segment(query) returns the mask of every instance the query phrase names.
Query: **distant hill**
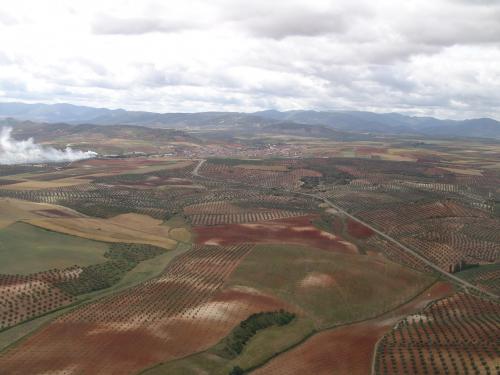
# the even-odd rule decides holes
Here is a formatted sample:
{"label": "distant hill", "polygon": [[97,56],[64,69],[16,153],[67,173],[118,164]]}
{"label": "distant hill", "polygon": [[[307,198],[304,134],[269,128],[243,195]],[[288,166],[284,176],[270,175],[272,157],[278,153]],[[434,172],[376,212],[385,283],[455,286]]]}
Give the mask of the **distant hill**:
{"label": "distant hill", "polygon": [[[128,111],[121,109],[112,110],[104,108],[98,108],[61,104],[48,105],[44,104],[0,103],[0,119],[11,117],[20,120],[55,123],[110,125],[137,125],[158,128],[194,129],[211,128],[242,130],[250,131],[264,129],[268,132],[279,132],[279,128],[288,134],[312,134],[317,137],[319,133],[329,137],[327,129],[343,132],[373,134],[415,135],[437,137],[472,137],[500,139],[500,122],[487,118],[458,121],[452,120],[442,120],[430,117],[415,117],[392,113],[377,113],[358,111],[314,111],[308,110],[280,111],[272,110],[249,113],[226,112],[174,113],[161,113],[134,111]],[[303,125],[312,125],[322,127],[309,130]]]}
{"label": "distant hill", "polygon": [[264,134],[289,135],[305,137],[334,139],[340,141],[365,140],[372,139],[369,136],[357,133],[336,130],[326,126],[320,125],[312,125],[289,122],[280,122],[265,126],[260,129]]}
{"label": "distant hill", "polygon": [[271,110],[254,113],[255,115],[281,121],[290,121],[305,124],[326,126],[343,131],[385,134],[406,134],[448,137],[465,137],[500,138],[500,122],[487,118],[458,121],[452,120],[442,120],[430,117],[417,117],[407,116],[395,113],[387,113],[383,114],[358,111],[341,111],[329,112],[307,111],[290,111],[282,112]]}
{"label": "distant hill", "polygon": [[19,140],[33,137],[36,142],[44,142],[49,143],[55,140],[80,141],[99,139],[104,137],[110,139],[122,139],[132,141],[136,140],[153,142],[164,141],[170,141],[199,143],[200,140],[189,134],[181,130],[173,129],[162,129],[133,125],[112,125],[106,126],[91,124],[86,124],[74,125],[63,123],[39,123],[31,121],[20,121],[12,119],[0,120],[0,127],[5,126],[12,127],[13,131],[12,133],[13,137]]}
{"label": "distant hill", "polygon": [[137,125],[153,127],[171,127],[182,128],[210,126],[214,127],[241,126],[255,124],[263,125],[274,122],[265,118],[243,113],[229,112],[172,113],[161,113],[134,111],[128,111],[121,109],[112,110],[104,108],[98,108],[79,106],[68,104],[56,104],[52,105],[42,104],[8,103],[0,103],[0,118],[14,118],[20,120],[26,120],[38,122],[54,123],[112,125]]}

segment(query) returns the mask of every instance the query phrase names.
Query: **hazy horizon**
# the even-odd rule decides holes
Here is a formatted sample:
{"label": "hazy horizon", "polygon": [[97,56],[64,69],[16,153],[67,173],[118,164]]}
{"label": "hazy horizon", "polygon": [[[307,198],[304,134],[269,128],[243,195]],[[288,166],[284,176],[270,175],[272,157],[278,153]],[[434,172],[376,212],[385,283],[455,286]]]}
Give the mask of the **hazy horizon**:
{"label": "hazy horizon", "polygon": [[[289,109],[266,108],[253,111],[227,111],[223,110],[195,111],[151,111],[144,109],[130,109],[122,107],[117,107],[97,106],[74,103],[66,102],[57,102],[53,103],[36,101],[33,102],[15,101],[0,101],[0,104],[8,103],[13,104],[44,105],[67,105],[109,110],[113,111],[116,110],[157,113],[161,114],[178,113],[194,114],[199,113],[221,113],[230,112],[248,114],[254,114],[259,112],[270,111],[288,112],[297,111],[330,112],[368,112],[382,115],[385,114],[397,114],[412,117],[432,117],[439,120],[447,120],[462,121],[485,118],[486,119],[491,119],[496,121],[500,121],[500,115],[498,118],[489,116],[484,116],[456,118],[450,117],[414,114],[395,111],[389,112],[371,110],[338,108],[326,109],[303,108]],[[9,116],[1,117],[0,118],[8,118]]]}
{"label": "hazy horizon", "polygon": [[320,110],[356,110],[458,119],[485,117],[500,118],[500,22],[500,2],[487,0],[477,1],[453,0],[395,2],[391,0],[323,1],[251,2],[219,0],[207,2],[197,0],[162,2],[155,0],[136,2],[120,0],[106,1],[39,2],[31,0],[5,1],[0,9],[0,101],[67,102],[77,105],[158,112],[188,112],[221,111],[251,112],[272,108],[279,110],[309,109]]}

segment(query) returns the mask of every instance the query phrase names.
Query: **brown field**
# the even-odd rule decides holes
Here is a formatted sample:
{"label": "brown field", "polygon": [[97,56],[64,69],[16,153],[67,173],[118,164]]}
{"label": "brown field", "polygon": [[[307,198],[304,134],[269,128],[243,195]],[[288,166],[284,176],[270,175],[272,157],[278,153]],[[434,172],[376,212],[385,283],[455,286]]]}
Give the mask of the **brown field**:
{"label": "brown field", "polygon": [[468,175],[473,176],[481,176],[483,175],[481,171],[480,170],[465,168],[453,168],[445,167],[441,167],[439,168],[456,174]]}
{"label": "brown field", "polygon": [[219,245],[226,246],[241,243],[259,243],[257,244],[285,243],[317,247],[324,250],[353,254],[357,253],[357,249],[355,245],[334,234],[317,229],[311,222],[318,217],[311,215],[292,218],[282,219],[259,223],[251,224],[233,224],[210,227],[194,227],[193,230],[196,234],[196,240],[198,244],[213,245]]}
{"label": "brown field", "polygon": [[65,207],[56,205],[30,202],[15,199],[5,198],[0,198],[0,228],[6,227],[18,221],[28,220],[41,218],[56,212],[60,215],[64,215],[64,217],[78,217],[82,215],[75,211]]}
{"label": "brown field", "polygon": [[449,297],[437,301],[418,313],[410,315],[393,327],[391,331],[385,335],[378,348],[375,369],[375,374],[398,374],[405,373],[420,374],[452,372],[458,374],[474,373],[481,374],[489,374],[498,373],[499,367],[500,349],[498,345],[500,317],[500,304],[490,300],[486,300],[463,293],[456,293]]}
{"label": "brown field", "polygon": [[[160,363],[188,357],[189,362],[200,351],[210,357],[210,349],[252,313],[285,309],[296,314],[299,322],[308,321],[301,330],[290,332],[288,327],[265,328],[254,337],[258,346],[229,360],[226,365],[240,364],[247,369],[260,364],[256,374],[370,374],[373,366],[374,374],[474,373],[491,374],[498,372],[498,305],[462,291],[455,294],[449,284],[435,283],[439,276],[421,259],[325,204],[318,207],[322,196],[402,243],[436,265],[494,293],[498,293],[498,265],[500,261],[500,170],[485,167],[497,165],[500,148],[494,145],[411,139],[364,141],[349,141],[280,137],[284,140],[269,148],[270,140],[203,143],[178,142],[167,150],[182,158],[138,157],[88,160],[50,165],[0,166],[0,214],[0,230],[13,224],[20,227],[4,252],[8,261],[14,250],[21,260],[3,268],[10,275],[1,275],[0,327],[7,328],[0,336],[25,337],[0,354],[0,373],[26,375],[136,374]],[[41,231],[53,237],[72,236],[71,240],[150,244],[173,250],[149,259],[128,270],[116,284],[113,259],[104,257],[101,245],[117,252],[126,248],[111,244],[100,244],[86,266],[66,264],[64,269],[45,269],[45,264],[23,255],[23,249],[35,250],[21,242],[31,230],[39,241]],[[67,245],[59,237],[46,246],[59,262],[73,249],[82,255],[91,245]],[[79,277],[90,287],[80,294],[74,293],[67,282]],[[213,374],[206,363],[194,361],[193,373],[174,373],[185,375]],[[154,150],[157,146],[140,139],[126,147]],[[37,270],[22,276],[30,258]],[[146,250],[139,246],[129,256],[141,258]],[[117,152],[121,139],[105,140]],[[206,157],[197,177],[192,175],[193,168]],[[101,289],[91,289],[94,273]],[[53,310],[84,301],[70,310]],[[318,332],[296,347],[310,332]],[[22,270],[12,268],[22,262]],[[25,330],[26,321],[34,325]],[[273,353],[285,351],[273,359]]]}
{"label": "brown field", "polygon": [[[5,275],[0,275],[0,329],[4,329],[10,327],[37,316],[67,305],[75,301],[74,297],[69,295],[53,285],[52,281],[56,272],[46,272],[27,276]],[[62,279],[67,276],[61,274],[54,277]],[[78,273],[76,267],[74,272]]]}
{"label": "brown field", "polygon": [[90,179],[86,180],[82,178],[64,178],[48,181],[34,181],[36,180],[29,181],[25,181],[5,186],[5,188],[16,190],[35,190],[53,188],[66,187],[84,184],[90,182]]}
{"label": "brown field", "polygon": [[365,375],[370,373],[376,344],[394,324],[408,314],[418,311],[431,301],[449,295],[452,291],[451,285],[442,283],[437,283],[407,304],[377,318],[358,323],[348,325],[318,333],[299,346],[279,356],[261,368],[251,373],[258,375],[300,375],[305,374],[332,375]]}
{"label": "brown field", "polygon": [[361,224],[360,223],[350,219],[347,219],[347,228],[348,234],[356,238],[364,239],[372,236],[374,233],[371,229]]}
{"label": "brown field", "polygon": [[181,357],[210,347],[223,337],[239,322],[255,312],[288,307],[271,295],[257,294],[250,289],[234,288],[223,289],[223,284],[241,260],[251,249],[251,245],[226,248],[216,247],[198,247],[177,258],[159,277],[141,285],[73,311],[57,319],[18,346],[0,357],[0,367],[9,374],[43,374],[50,373],[123,375],[136,373],[140,370],[160,362]]}
{"label": "brown field", "polygon": [[306,177],[320,177],[322,173],[309,169],[299,168],[283,171],[241,168],[222,164],[214,164],[206,162],[199,171],[202,175],[221,180],[225,180],[248,184],[249,185],[266,187],[270,188],[273,187],[292,188],[301,186],[301,178]]}
{"label": "brown field", "polygon": [[53,231],[85,238],[105,242],[120,242],[148,244],[168,249],[173,249],[178,242],[168,237],[170,228],[163,224],[161,220],[157,220],[145,215],[133,214],[122,214],[109,219],[102,219],[86,217],[60,218],[41,218],[25,220],[29,224]]}
{"label": "brown field", "polygon": [[87,176],[91,177],[95,177],[100,175],[105,176],[113,176],[121,174],[143,174],[171,170],[188,166],[192,164],[192,161],[184,160],[169,160],[153,158],[130,158],[128,162],[122,159],[94,159],[77,162],[67,169],[60,171],[56,174],[73,175],[83,178]]}

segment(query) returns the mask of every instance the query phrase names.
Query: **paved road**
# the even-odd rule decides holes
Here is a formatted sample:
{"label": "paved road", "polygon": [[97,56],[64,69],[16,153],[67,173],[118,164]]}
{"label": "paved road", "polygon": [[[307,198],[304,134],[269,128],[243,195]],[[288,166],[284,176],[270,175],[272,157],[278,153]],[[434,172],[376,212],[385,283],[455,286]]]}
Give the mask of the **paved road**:
{"label": "paved road", "polygon": [[374,227],[349,213],[329,200],[318,195],[298,192],[294,192],[300,194],[315,198],[321,200],[344,215],[357,222],[367,227],[387,240],[397,245],[402,249],[416,258],[420,260],[437,272],[449,279],[461,285],[465,290],[472,289],[487,295],[498,300],[499,296],[484,290],[470,283],[447,272],[416,252],[392,237]]}
{"label": "paved road", "polygon": [[[385,239],[395,244],[409,254],[423,262],[438,273],[462,286],[467,292],[469,289],[477,291],[495,299],[500,299],[497,295],[482,289],[470,283],[447,272],[416,252],[392,237],[374,227],[360,219],[354,216],[328,199],[318,195],[283,189],[284,191],[295,194],[311,197],[317,200],[320,200],[344,215],[357,222],[367,227]],[[199,174],[199,170],[206,160],[202,159],[192,172],[193,176],[209,179],[216,181],[216,179],[203,176]],[[218,181],[222,183],[226,181]]]}

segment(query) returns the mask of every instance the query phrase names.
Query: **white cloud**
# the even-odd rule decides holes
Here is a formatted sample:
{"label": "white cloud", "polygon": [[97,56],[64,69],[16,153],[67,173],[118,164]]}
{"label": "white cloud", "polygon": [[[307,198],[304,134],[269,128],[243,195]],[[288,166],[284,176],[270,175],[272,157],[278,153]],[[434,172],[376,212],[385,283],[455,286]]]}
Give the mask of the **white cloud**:
{"label": "white cloud", "polygon": [[500,3],[496,1],[434,0],[380,1],[356,0],[280,0],[274,1],[210,0],[135,1],[131,0],[76,0],[68,2],[25,0],[5,0],[0,8],[0,100],[59,102],[159,111],[241,110],[249,111],[273,107],[280,109],[312,108],[321,109],[343,108],[382,111],[399,111],[459,118],[478,116],[500,117],[497,103],[500,98]]}

